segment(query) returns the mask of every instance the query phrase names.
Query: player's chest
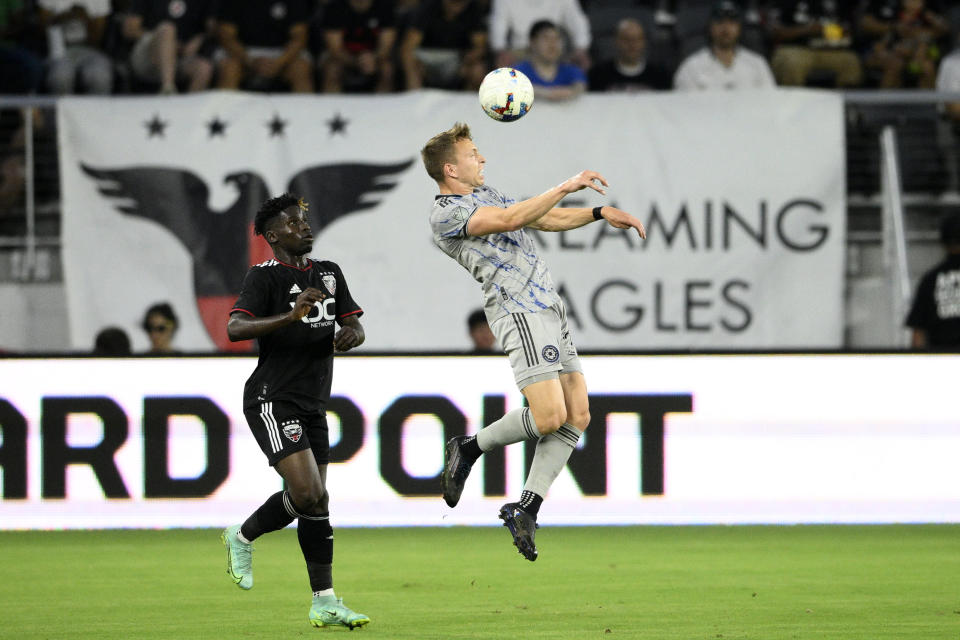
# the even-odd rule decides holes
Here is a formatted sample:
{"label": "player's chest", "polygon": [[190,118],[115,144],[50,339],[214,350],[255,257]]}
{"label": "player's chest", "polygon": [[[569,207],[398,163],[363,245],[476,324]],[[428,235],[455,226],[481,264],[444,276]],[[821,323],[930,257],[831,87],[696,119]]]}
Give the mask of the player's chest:
{"label": "player's chest", "polygon": [[271,296],[274,313],[287,313],[295,307],[299,296],[305,291],[310,288],[320,291],[322,298],[314,303],[312,309],[292,327],[294,328],[315,330],[333,328],[336,319],[337,299],[337,280],[333,271],[314,270],[292,273],[286,278],[276,284]]}

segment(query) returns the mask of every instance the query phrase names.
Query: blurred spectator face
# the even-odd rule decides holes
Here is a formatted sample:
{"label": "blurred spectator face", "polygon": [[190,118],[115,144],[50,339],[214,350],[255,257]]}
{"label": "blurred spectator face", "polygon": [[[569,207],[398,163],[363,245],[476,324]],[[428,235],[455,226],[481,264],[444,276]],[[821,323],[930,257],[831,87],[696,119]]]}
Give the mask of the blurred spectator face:
{"label": "blurred spectator face", "polygon": [[146,324],[146,329],[151,345],[151,351],[169,351],[172,346],[172,342],[175,329],[175,324],[163,315],[158,313],[152,313],[147,317]]}
{"label": "blurred spectator face", "polygon": [[925,7],[925,0],[902,0],[902,12],[911,16],[917,15],[924,11]]}
{"label": "blurred spectator face", "polygon": [[554,28],[548,28],[542,30],[530,43],[530,49],[533,58],[541,62],[550,64],[558,62],[562,58],[564,45],[563,39],[559,31]]}
{"label": "blurred spectator face", "polygon": [[365,12],[370,9],[373,3],[373,0],[349,0],[349,4],[352,9],[356,12],[361,13]]}
{"label": "blurred spectator face", "polygon": [[484,323],[470,328],[470,336],[474,345],[475,350],[480,351],[492,351],[496,342],[495,337],[490,328],[486,323]]}
{"label": "blurred spectator face", "polygon": [[732,48],[736,46],[739,39],[741,28],[739,21],[731,18],[721,18],[711,22],[710,27],[710,34],[712,45],[722,49]]}
{"label": "blurred spectator face", "polygon": [[640,63],[645,58],[646,46],[645,34],[641,24],[634,20],[625,20],[620,23],[617,32],[615,42],[618,61],[623,63],[632,65]]}

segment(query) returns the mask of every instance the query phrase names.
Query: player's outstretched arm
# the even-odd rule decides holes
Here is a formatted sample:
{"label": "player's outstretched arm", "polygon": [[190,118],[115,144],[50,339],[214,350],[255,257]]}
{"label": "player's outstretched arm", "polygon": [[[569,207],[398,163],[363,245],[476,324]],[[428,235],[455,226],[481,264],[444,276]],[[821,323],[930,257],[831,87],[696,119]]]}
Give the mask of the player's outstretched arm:
{"label": "player's outstretched arm", "polygon": [[[578,228],[592,222],[596,219],[591,208],[553,208],[549,212],[533,223],[527,226],[542,231],[563,231]],[[612,206],[603,206],[599,208],[602,218],[609,224],[617,228],[634,228],[642,239],[646,238],[645,228],[639,220],[630,214]]]}
{"label": "player's outstretched arm", "polygon": [[566,196],[586,188],[590,188],[605,195],[604,187],[608,186],[606,179],[595,171],[582,171],[559,185],[539,195],[503,208],[495,207],[481,207],[471,216],[467,226],[467,233],[471,236],[479,236],[509,231],[515,231],[529,225],[544,216]]}
{"label": "player's outstretched arm", "polygon": [[325,294],[316,288],[307,288],[298,297],[293,307],[289,312],[266,317],[253,317],[239,311],[232,313],[227,325],[228,338],[233,342],[256,338],[298,321],[308,314],[316,303],[324,299]]}
{"label": "player's outstretched arm", "polygon": [[341,352],[347,351],[360,345],[365,341],[365,331],[356,316],[347,316],[340,321],[341,327],[334,337],[334,351]]}

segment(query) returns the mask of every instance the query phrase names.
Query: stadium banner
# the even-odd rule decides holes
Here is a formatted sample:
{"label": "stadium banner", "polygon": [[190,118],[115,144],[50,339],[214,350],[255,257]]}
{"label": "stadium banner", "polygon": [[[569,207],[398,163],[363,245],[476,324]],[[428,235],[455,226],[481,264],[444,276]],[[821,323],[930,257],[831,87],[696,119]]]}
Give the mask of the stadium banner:
{"label": "stadium banner", "polygon": [[425,172],[418,153],[429,137],[459,121],[467,122],[486,161],[486,183],[519,200],[536,195],[584,169],[597,170],[611,182],[606,197],[584,190],[565,199],[567,207],[612,204],[637,215],[648,229],[648,240],[598,222],[570,232],[537,234],[537,242],[565,299],[577,346],[591,350],[833,348],[842,345],[845,169],[842,97],[829,91],[786,90],[630,96],[588,95],[564,104],[538,103],[528,117],[505,125],[484,116],[473,94],[426,91],[386,96],[280,96],[223,92],[159,98],[64,98],[58,112],[63,201],[63,251],[71,342],[76,349],[89,349],[98,330],[111,324],[127,329],[139,350],[148,344],[138,322],[147,306],[169,300],[182,318],[177,343],[184,350],[250,349],[226,340],[224,317],[235,299],[247,267],[270,257],[269,246],[250,232],[253,213],[265,198],[289,190],[307,198],[316,239],[313,255],[341,264],[356,300],[364,307],[369,347],[380,350],[468,350],[465,317],[482,302],[479,287],[464,270],[433,246],[428,217],[437,187]]}
{"label": "stadium banner", "polygon": [[[959,355],[691,355],[683,356],[596,356],[583,358],[591,396],[592,424],[544,502],[540,520],[545,525],[960,522],[960,422],[955,405]],[[248,358],[188,358],[180,359],[0,359],[0,410],[2,483],[0,529],[155,527],[218,527],[241,521],[281,485],[247,428],[240,406],[241,388],[254,363]],[[332,460],[328,475],[333,520],[336,526],[496,525],[499,505],[518,497],[534,446],[520,443],[485,455],[473,470],[458,508],[448,509],[438,493],[444,441],[456,434],[471,433],[522,403],[503,357],[338,357],[330,412]]]}

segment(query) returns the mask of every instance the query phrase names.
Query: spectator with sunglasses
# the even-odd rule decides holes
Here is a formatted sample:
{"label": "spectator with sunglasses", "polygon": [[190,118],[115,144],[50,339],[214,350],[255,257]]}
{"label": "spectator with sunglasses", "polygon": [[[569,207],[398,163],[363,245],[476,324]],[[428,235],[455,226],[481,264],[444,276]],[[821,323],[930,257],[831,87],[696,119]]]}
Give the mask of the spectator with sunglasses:
{"label": "spectator with sunglasses", "polygon": [[171,305],[165,301],[150,306],[145,313],[142,325],[150,341],[150,348],[146,353],[157,355],[176,355],[180,352],[171,346],[178,327],[178,319]]}

